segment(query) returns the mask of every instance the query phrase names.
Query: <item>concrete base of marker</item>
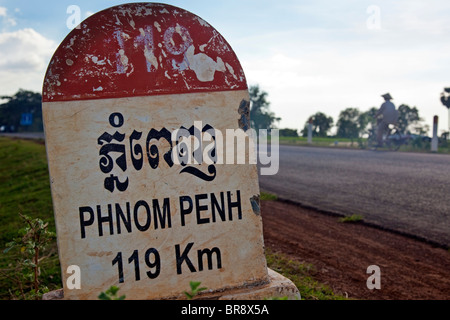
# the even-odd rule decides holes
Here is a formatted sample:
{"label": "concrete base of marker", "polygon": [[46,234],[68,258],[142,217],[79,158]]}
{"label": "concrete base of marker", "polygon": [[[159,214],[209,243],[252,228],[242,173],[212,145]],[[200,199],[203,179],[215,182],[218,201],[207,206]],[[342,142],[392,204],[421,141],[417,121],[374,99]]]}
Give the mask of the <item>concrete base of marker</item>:
{"label": "concrete base of marker", "polygon": [[[218,300],[260,300],[274,298],[282,298],[286,297],[290,300],[300,300],[301,296],[299,290],[292,281],[278,273],[268,268],[269,282],[263,285],[253,287],[249,288],[231,289],[222,293],[218,298]],[[203,299],[202,295],[201,299]]]}
{"label": "concrete base of marker", "polygon": [[[299,290],[292,281],[278,273],[270,269],[268,269],[269,282],[259,285],[255,285],[247,287],[233,288],[217,292],[203,292],[202,294],[198,295],[196,299],[213,300],[260,300],[274,298],[284,298],[286,297],[290,300],[300,300],[301,296]],[[43,300],[64,300],[64,293],[62,288],[58,290],[52,291],[43,295]],[[184,295],[178,297],[178,299],[187,299]]]}

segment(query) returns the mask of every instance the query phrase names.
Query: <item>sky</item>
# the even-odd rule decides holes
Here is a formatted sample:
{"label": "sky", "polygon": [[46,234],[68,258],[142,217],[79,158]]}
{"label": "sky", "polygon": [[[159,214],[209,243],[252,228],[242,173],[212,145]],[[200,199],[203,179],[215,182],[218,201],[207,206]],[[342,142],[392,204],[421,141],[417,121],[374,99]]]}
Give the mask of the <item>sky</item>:
{"label": "sky", "polygon": [[[185,9],[201,17],[214,27],[229,43],[237,55],[245,72],[249,86],[258,84],[268,95],[271,111],[281,118],[277,127],[301,130],[309,117],[317,112],[322,112],[332,117],[336,124],[340,111],[350,107],[365,111],[373,107],[379,107],[383,101],[381,95],[388,92],[393,96],[395,105],[405,104],[417,107],[425,123],[432,127],[433,116],[439,116],[439,131],[448,130],[448,111],[441,103],[439,99],[444,87],[450,87],[450,0],[395,0],[387,1],[343,0],[339,1],[325,0],[174,0],[162,2]],[[77,8],[81,20],[101,10],[120,4],[137,1],[95,0],[47,0],[43,1],[27,0],[0,0],[0,96],[11,95],[22,89],[40,92],[48,64],[59,44],[70,32],[76,20]]]}

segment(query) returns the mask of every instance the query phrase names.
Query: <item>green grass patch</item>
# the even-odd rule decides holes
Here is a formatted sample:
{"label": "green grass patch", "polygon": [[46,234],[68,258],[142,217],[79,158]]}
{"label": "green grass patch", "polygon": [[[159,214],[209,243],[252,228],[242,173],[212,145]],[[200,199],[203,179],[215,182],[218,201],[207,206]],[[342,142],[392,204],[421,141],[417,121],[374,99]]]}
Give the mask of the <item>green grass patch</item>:
{"label": "green grass patch", "polygon": [[[20,252],[13,250],[7,253],[3,253],[7,243],[17,236],[17,231],[25,226],[18,212],[33,218],[39,218],[49,223],[49,230],[55,232],[55,227],[45,146],[32,141],[24,140],[18,140],[0,137],[0,259],[0,299],[11,299],[17,289],[17,275],[15,271],[16,262],[20,257]],[[43,285],[47,286],[50,290],[61,287],[60,269],[56,241],[54,241],[43,255],[48,257],[42,261],[40,279]]]}
{"label": "green grass patch", "polygon": [[268,249],[266,249],[266,258],[268,267],[288,278],[296,285],[300,292],[302,300],[343,300],[347,298],[334,294],[332,290],[326,285],[320,283],[313,278],[314,273],[316,272],[314,266],[309,264],[305,264],[290,259],[282,253],[275,253]]}
{"label": "green grass patch", "polygon": [[260,200],[272,201],[276,201],[278,199],[277,195],[266,192],[261,192],[260,195]]}
{"label": "green grass patch", "polygon": [[347,138],[323,137],[313,137],[312,143],[308,144],[307,138],[303,137],[279,137],[280,144],[285,145],[311,146],[322,147],[327,147],[350,148],[360,148],[360,144],[356,138],[352,140]]}
{"label": "green grass patch", "polygon": [[354,223],[363,221],[363,216],[361,215],[354,214],[350,216],[344,216],[346,217],[339,218],[339,222],[346,223]]}

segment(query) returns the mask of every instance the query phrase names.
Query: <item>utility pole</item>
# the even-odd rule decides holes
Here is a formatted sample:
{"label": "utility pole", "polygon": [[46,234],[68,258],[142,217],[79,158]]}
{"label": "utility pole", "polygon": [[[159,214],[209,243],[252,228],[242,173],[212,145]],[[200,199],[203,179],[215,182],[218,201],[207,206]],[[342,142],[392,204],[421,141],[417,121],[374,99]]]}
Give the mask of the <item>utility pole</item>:
{"label": "utility pole", "polygon": [[308,127],[307,142],[308,144],[312,144],[312,134],[313,118],[310,118],[308,122]]}
{"label": "utility pole", "polygon": [[438,150],[438,116],[434,116],[433,121],[433,135],[431,143],[431,151],[433,152],[437,152]]}

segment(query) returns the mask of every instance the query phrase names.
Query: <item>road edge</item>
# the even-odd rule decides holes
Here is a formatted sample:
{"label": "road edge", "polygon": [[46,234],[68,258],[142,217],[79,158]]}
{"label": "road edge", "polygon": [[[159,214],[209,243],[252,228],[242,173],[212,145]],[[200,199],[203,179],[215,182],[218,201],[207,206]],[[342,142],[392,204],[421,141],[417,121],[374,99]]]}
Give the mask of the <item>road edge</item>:
{"label": "road edge", "polygon": [[[428,239],[424,237],[390,228],[371,222],[366,221],[363,219],[358,221],[352,222],[345,222],[348,223],[359,224],[368,227],[392,233],[418,241],[425,243],[434,247],[440,248],[446,250],[450,250],[450,246],[433,240]],[[304,209],[312,210],[316,212],[321,214],[338,218],[349,217],[347,215],[334,211],[322,209],[318,207],[310,205],[297,201],[281,197],[277,194],[261,189],[261,191],[277,195],[277,200],[284,203],[297,206]]]}

